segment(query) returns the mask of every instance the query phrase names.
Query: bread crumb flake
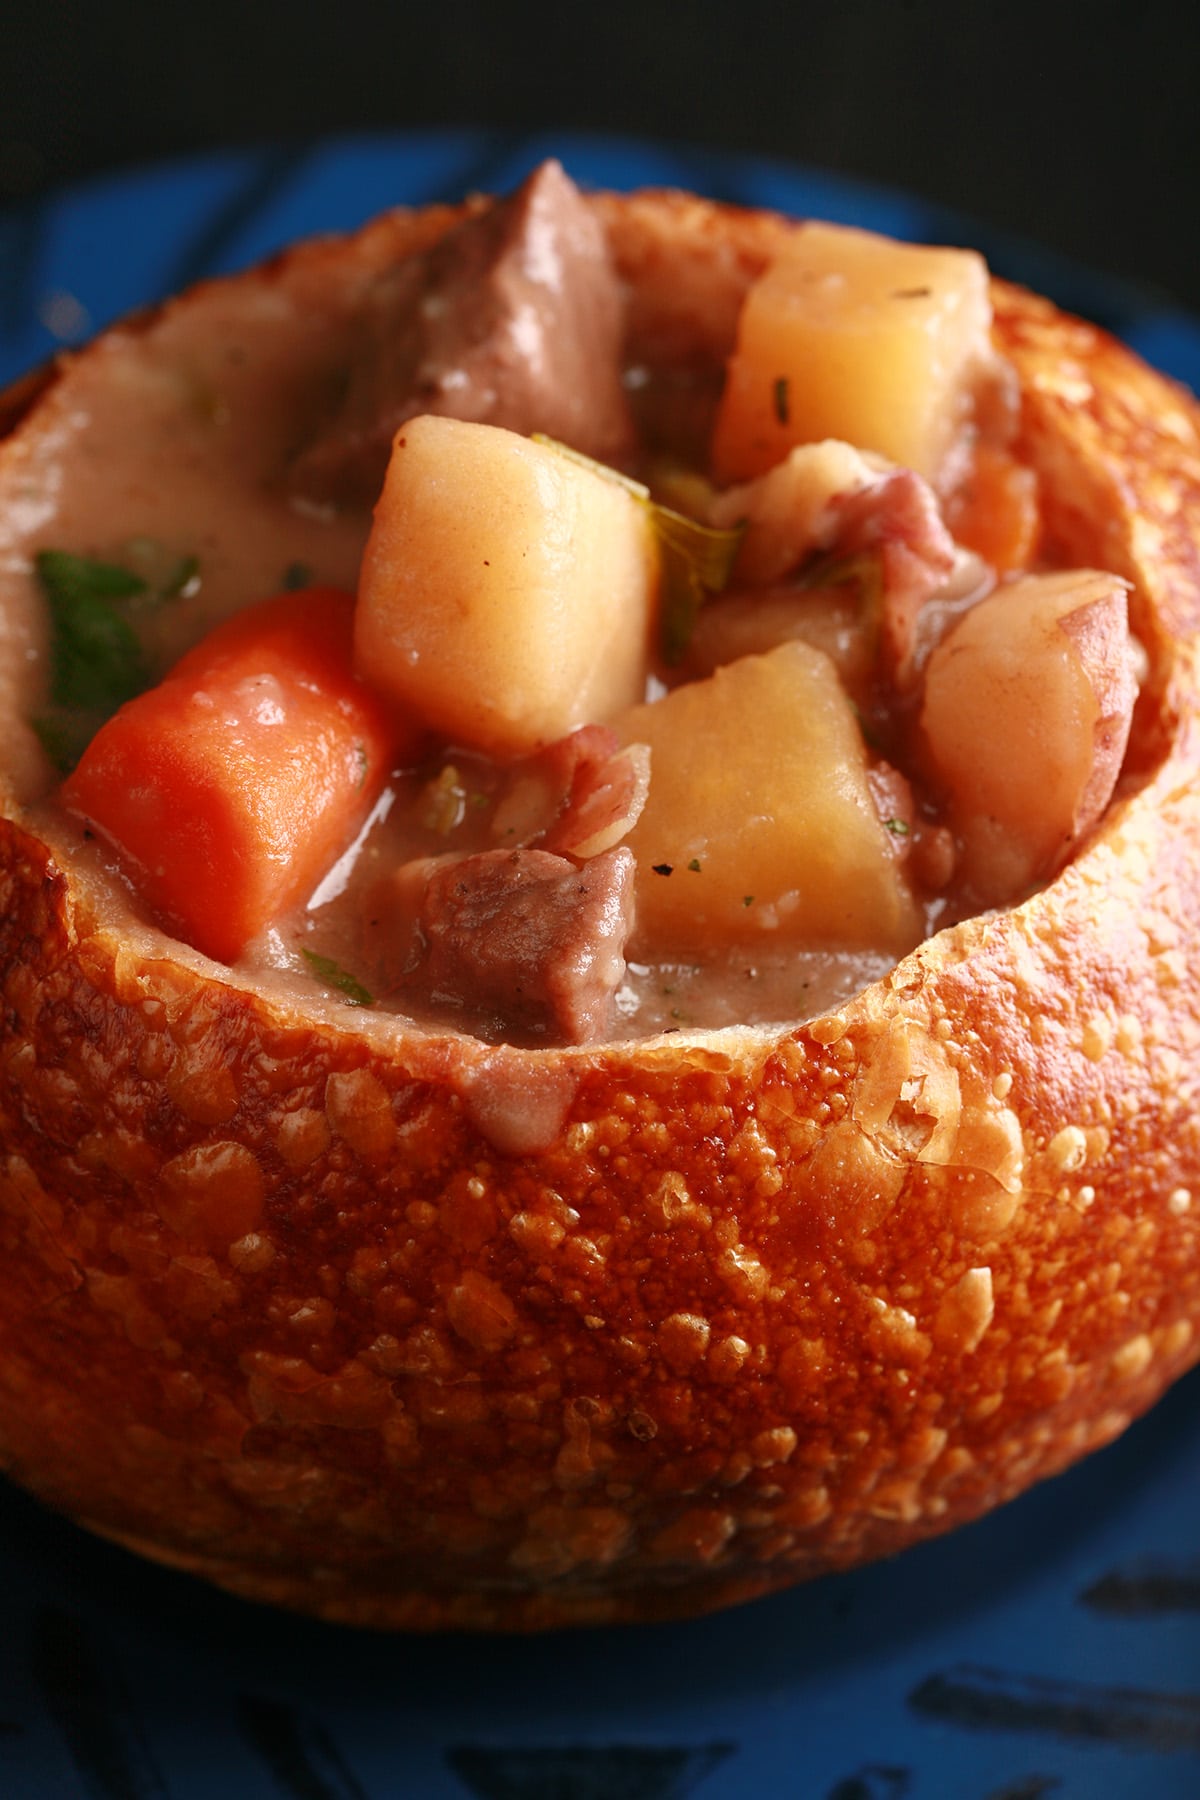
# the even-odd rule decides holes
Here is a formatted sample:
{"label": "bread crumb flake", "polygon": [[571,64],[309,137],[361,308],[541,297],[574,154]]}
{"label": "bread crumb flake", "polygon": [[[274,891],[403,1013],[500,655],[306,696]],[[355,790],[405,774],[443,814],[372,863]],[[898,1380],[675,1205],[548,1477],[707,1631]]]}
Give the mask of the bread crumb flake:
{"label": "bread crumb flake", "polygon": [[1087,1156],[1087,1138],[1083,1130],[1076,1124],[1063,1127],[1049,1142],[1046,1152],[1048,1160],[1057,1173],[1066,1174],[1077,1172],[1085,1163]]}

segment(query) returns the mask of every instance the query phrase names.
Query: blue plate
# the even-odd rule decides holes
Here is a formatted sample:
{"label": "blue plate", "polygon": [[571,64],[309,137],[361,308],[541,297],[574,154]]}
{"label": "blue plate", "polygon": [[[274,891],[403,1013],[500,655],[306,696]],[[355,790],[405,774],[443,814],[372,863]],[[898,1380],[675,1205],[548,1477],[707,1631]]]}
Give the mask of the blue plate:
{"label": "blue plate", "polygon": [[[0,1794],[22,1800],[611,1800],[1123,1800],[1190,1800],[1200,1792],[1200,1371],[1113,1447],[979,1524],[887,1563],[691,1624],[520,1639],[375,1637],[276,1615],[233,1600],[90,1539],[14,1491],[0,1489]],[[242,266],[306,231],[350,227],[388,205],[510,187],[543,155],[557,153],[579,181],[617,187],[670,182],[735,200],[856,222],[904,236],[977,243],[996,269],[1107,325],[1168,371],[1200,388],[1200,325],[1166,301],[904,196],[777,163],[622,141],[452,132],[213,156],[82,186],[43,204],[0,214],[0,383],[128,310],[200,277]]]}

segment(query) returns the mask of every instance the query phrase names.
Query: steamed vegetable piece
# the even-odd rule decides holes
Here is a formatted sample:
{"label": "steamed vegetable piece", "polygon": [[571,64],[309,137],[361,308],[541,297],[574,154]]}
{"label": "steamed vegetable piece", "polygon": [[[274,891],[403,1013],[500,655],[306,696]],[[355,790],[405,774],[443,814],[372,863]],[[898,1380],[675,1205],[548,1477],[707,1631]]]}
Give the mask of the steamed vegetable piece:
{"label": "steamed vegetable piece", "polygon": [[855,714],[829,658],[809,644],[793,641],[718,669],[712,677],[676,688],[660,701],[631,709],[614,723],[624,742],[650,745],[652,774],[646,806],[627,840],[637,860],[637,942],[701,951],[763,933],[812,946],[908,949],[920,938],[920,920],[868,787],[866,753]]}
{"label": "steamed vegetable piece", "polygon": [[952,818],[964,844],[963,873],[980,900],[1008,900],[1061,866],[1080,837],[1099,819],[1111,796],[1122,763],[1136,694],[1126,619],[1126,583],[1112,574],[1086,570],[1026,576],[1000,588],[965,614],[929,658],[920,728],[931,773],[949,799]]}
{"label": "steamed vegetable piece", "polygon": [[309,893],[352,838],[377,798],[393,762],[415,746],[416,739],[354,675],[351,660],[353,597],[334,589],[316,588],[283,595],[252,606],[217,628],[173,668],[163,682],[127,703],[98,731],[63,790],[64,802],[123,851],[141,897],[184,939],[220,961],[234,961],[250,938]]}
{"label": "steamed vegetable piece", "polygon": [[526,754],[586,723],[606,720],[643,694],[658,588],[658,557],[649,510],[635,492],[546,444],[533,442],[498,427],[429,416],[410,420],[397,435],[362,566],[355,636],[357,659],[373,683],[449,740],[503,758]]}
{"label": "steamed vegetable piece", "polygon": [[877,623],[868,599],[875,576],[870,564],[860,558],[832,572],[829,585],[776,585],[752,591],[736,590],[709,603],[700,614],[683,667],[690,678],[712,674],[719,667],[749,655],[763,654],[792,638],[802,639],[830,657],[846,690],[854,697],[866,695],[876,655]]}
{"label": "steamed vegetable piece", "polygon": [[834,437],[876,452],[936,482],[969,411],[974,383],[993,363],[986,264],[974,251],[913,246],[851,228],[815,223],[802,226],[746,296],[715,431],[712,457],[718,482],[745,480],[774,466],[794,445]]}

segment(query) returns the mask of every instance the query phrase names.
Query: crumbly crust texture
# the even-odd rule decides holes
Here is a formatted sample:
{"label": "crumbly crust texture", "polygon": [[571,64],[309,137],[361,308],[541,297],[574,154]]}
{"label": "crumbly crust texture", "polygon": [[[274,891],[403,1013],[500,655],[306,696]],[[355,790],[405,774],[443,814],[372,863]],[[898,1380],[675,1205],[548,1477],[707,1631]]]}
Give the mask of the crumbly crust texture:
{"label": "crumbly crust texture", "polygon": [[[936,936],[839,1012],[776,1031],[715,1032],[564,1052],[497,1051],[326,1006],[273,1002],[99,903],[12,805],[0,824],[0,1457],[15,1479],[93,1529],[242,1594],[369,1627],[524,1629],[695,1613],[891,1552],[974,1517],[1113,1437],[1200,1353],[1200,786],[1197,782],[1200,442],[1195,403],[1106,337],[1022,292],[996,286],[996,337],[1022,381],[1024,434],[1053,532],[1068,551],[1134,581],[1133,622],[1151,658],[1128,780],[1096,835],[1044,893]],[[727,346],[741,296],[786,225],[674,195],[597,199],[632,294],[633,332],[648,354],[688,363]],[[391,215],[357,241],[361,263],[429,239],[456,215]],[[318,282],[348,250],[325,241],[240,280]]]}

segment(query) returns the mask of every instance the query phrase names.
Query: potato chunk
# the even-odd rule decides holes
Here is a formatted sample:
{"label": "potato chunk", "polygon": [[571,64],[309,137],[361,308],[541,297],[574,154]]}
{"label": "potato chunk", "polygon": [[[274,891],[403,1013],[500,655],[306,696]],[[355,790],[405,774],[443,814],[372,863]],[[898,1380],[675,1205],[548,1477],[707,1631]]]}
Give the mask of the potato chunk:
{"label": "potato chunk", "polygon": [[828,657],[810,645],[794,641],[719,669],[711,678],[679,687],[659,701],[632,709],[613,722],[624,742],[650,744],[652,773],[646,806],[627,841],[637,860],[637,939],[698,951],[764,933],[816,946],[907,949],[920,937],[920,921],[867,786],[867,760],[857,720]]}
{"label": "potato chunk", "polygon": [[768,470],[798,444],[834,437],[883,455],[937,482],[969,406],[974,377],[994,360],[990,344],[991,310],[985,262],[975,252],[914,246],[856,229],[816,223],[799,228],[791,244],[752,287],[743,307],[714,437],[713,464],[719,482],[743,480]]}
{"label": "potato chunk", "polygon": [[648,507],[626,488],[557,451],[501,428],[424,415],[407,423],[397,435],[362,566],[355,642],[360,665],[371,681],[445,738],[502,758],[527,754],[585,722],[604,721],[643,693],[657,589],[657,556]]}
{"label": "potato chunk", "polygon": [[1126,621],[1126,584],[1116,575],[1086,570],[1024,577],[1001,587],[963,616],[929,659],[920,727],[930,768],[950,800],[954,822],[964,845],[963,872],[979,898],[989,902],[1005,901],[1056,870],[1106,807],[1121,767],[1136,694]]}

